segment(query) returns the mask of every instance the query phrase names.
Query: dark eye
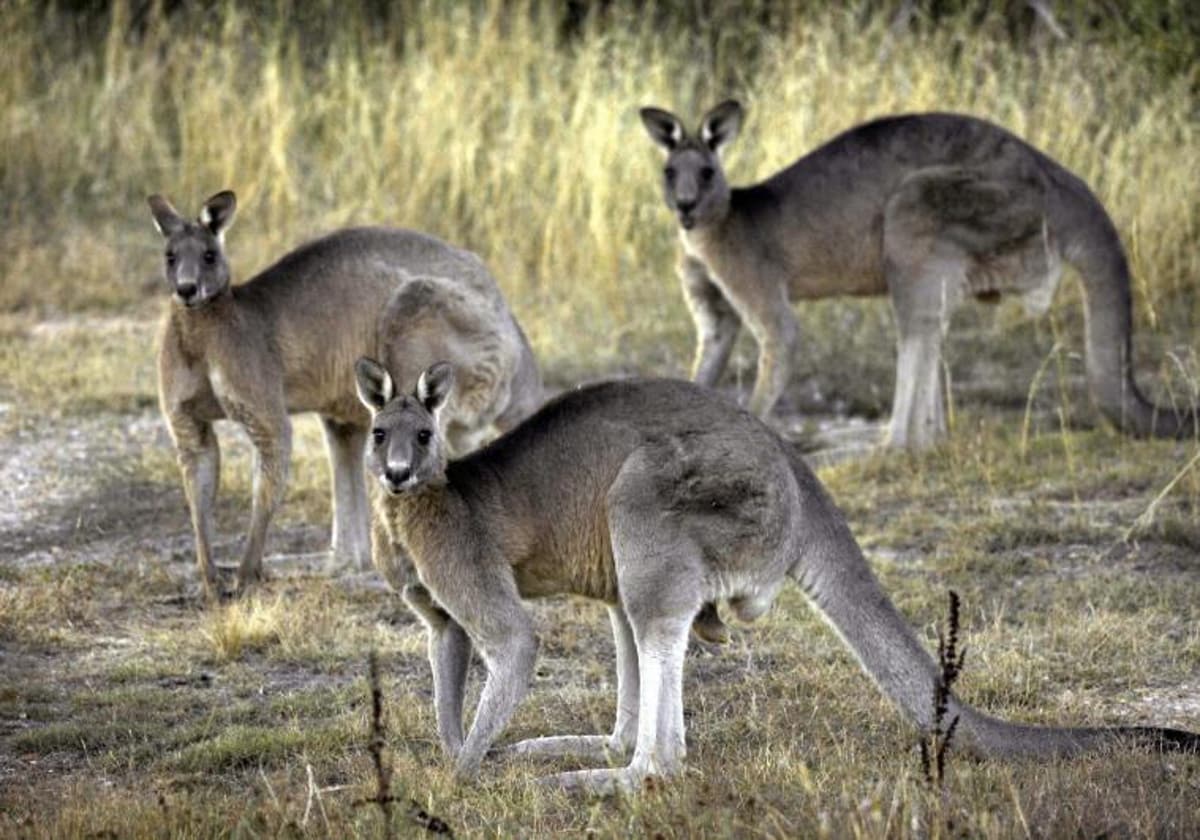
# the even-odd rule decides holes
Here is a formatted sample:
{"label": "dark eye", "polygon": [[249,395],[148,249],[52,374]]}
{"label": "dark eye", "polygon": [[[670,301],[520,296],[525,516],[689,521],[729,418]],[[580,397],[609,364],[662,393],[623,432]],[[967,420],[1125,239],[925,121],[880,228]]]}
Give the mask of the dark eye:
{"label": "dark eye", "polygon": [[673,183],[676,177],[676,171],[674,167],[667,166],[664,172],[665,178],[668,183]]}
{"label": "dark eye", "polygon": [[375,444],[378,445],[382,444],[386,438],[386,433],[383,429],[377,428],[372,430],[372,438]]}
{"label": "dark eye", "polygon": [[428,445],[432,438],[432,432],[427,429],[418,430],[416,437],[418,443],[423,446]]}
{"label": "dark eye", "polygon": [[167,252],[165,256],[167,265],[170,266],[175,264],[176,260],[176,254],[173,252]]}
{"label": "dark eye", "polygon": [[211,265],[216,262],[217,255],[215,251],[211,250],[206,250],[203,255],[203,259],[206,264]]}
{"label": "dark eye", "polygon": [[711,167],[707,166],[700,169],[700,175],[703,182],[711,182],[715,174],[715,170]]}

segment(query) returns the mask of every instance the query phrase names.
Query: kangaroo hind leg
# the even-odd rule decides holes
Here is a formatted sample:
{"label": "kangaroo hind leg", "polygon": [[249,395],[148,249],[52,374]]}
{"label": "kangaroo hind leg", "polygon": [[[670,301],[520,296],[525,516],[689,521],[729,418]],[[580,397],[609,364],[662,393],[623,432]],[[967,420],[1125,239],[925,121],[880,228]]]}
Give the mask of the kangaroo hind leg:
{"label": "kangaroo hind leg", "polygon": [[897,365],[893,405],[887,441],[893,447],[918,449],[932,445],[945,435],[947,429],[941,374],[941,347],[945,320],[950,316],[940,310],[939,297],[944,284],[936,274],[919,277],[897,273],[890,276],[893,283],[892,300],[897,330]]}
{"label": "kangaroo hind leg", "polygon": [[942,340],[952,314],[962,300],[965,291],[967,256],[951,243],[927,236],[919,237],[907,229],[912,220],[902,214],[885,233],[885,271],[897,332],[897,365],[893,405],[887,443],[895,447],[924,448],[937,442],[947,431],[941,372]]}
{"label": "kangaroo hind leg", "polygon": [[1057,257],[1046,226],[1045,185],[1025,154],[1002,149],[986,167],[931,167],[909,175],[887,202],[884,221],[884,265],[898,331],[897,381],[889,439],[894,446],[923,447],[933,443],[947,431],[940,374],[942,339],[951,315],[969,292],[987,301],[1004,292],[1027,292],[1054,285]]}
{"label": "kangaroo hind leg", "polygon": [[339,423],[323,416],[322,421],[330,463],[332,483],[332,535],[331,540],[333,563],[336,567],[347,567],[358,570],[368,570],[371,564],[370,512],[367,498],[363,464],[363,454],[367,431],[361,427]]}
{"label": "kangaroo hind leg", "polygon": [[609,609],[616,651],[617,703],[615,724],[611,735],[574,735],[542,737],[523,740],[509,747],[507,751],[516,754],[554,756],[570,755],[601,761],[613,755],[623,755],[635,744],[638,722],[639,694],[639,675],[636,643],[630,623],[619,605],[611,605]]}
{"label": "kangaroo hind leg", "polygon": [[241,420],[254,447],[254,461],[250,525],[238,573],[238,593],[246,593],[263,578],[263,556],[268,527],[283,498],[286,487],[291,446],[291,425],[285,410],[280,406],[256,414],[230,411],[230,415]]}
{"label": "kangaroo hind leg", "polygon": [[682,699],[683,666],[690,625],[705,600],[700,549],[675,521],[661,516],[661,504],[654,487],[655,478],[647,463],[636,454],[626,463],[608,495],[609,528],[621,602],[636,648],[638,675],[638,706],[633,757],[627,767],[577,771],[549,777],[543,781],[554,786],[598,792],[637,788],[646,776],[671,776],[680,772],[686,752]]}

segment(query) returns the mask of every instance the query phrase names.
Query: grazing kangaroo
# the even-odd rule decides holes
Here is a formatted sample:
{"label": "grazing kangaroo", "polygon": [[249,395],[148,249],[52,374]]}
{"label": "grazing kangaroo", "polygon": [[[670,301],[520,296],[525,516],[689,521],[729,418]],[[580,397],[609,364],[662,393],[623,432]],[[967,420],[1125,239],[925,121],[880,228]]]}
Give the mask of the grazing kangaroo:
{"label": "grazing kangaroo", "polygon": [[898,333],[898,364],[888,439],[893,446],[923,448],[946,431],[940,371],[941,342],[951,314],[967,296],[994,301],[1002,294],[1020,294],[1031,313],[1047,310],[1065,262],[1078,270],[1085,294],[1087,373],[1092,393],[1103,413],[1119,428],[1134,435],[1183,436],[1196,428],[1196,413],[1177,414],[1146,401],[1132,375],[1130,272],[1114,223],[1084,182],[1041,152],[996,125],[967,116],[933,113],[884,118],[852,128],[764,181],[744,188],[729,187],[718,154],[738,133],[744,110],[732,99],[712,108],[693,135],[673,113],[644,107],[640,116],[650,135],[667,153],[663,179],[666,202],[679,219],[682,245],[679,273],[698,336],[692,379],[711,387],[726,365],[742,321],[759,344],[757,379],[748,407],[765,418],[786,386],[799,330],[789,302],[840,295],[890,295]]}
{"label": "grazing kangaroo", "polygon": [[196,222],[185,220],[162,196],[148,198],[156,226],[166,240],[165,275],[173,294],[158,340],[159,401],[176,447],[195,536],[197,560],[207,598],[218,594],[212,550],[213,512],[219,477],[219,449],[212,422],[225,417],[245,427],[255,449],[255,467],[250,525],[238,576],[240,588],[260,578],[266,529],[285,489],[291,442],[289,414],[313,410],[321,416],[332,472],[332,545],[335,561],[366,567],[370,561],[370,511],[361,459],[370,418],[356,399],[352,364],[363,353],[377,354],[397,376],[415,377],[431,362],[448,358],[458,367],[459,383],[443,422],[456,452],[472,448],[489,425],[509,429],[535,409],[542,399],[540,378],[529,345],[487,269],[477,257],[419,232],[369,227],[339,231],[301,246],[244,284],[233,286],[223,242],[236,210],[235,193],[226,190],[207,199]]}
{"label": "grazing kangaroo", "polygon": [[[472,776],[529,688],[538,644],[521,598],[571,593],[607,603],[616,644],[617,706],[612,734],[534,738],[510,747],[516,753],[604,755],[634,749],[628,767],[564,773],[547,780],[555,784],[598,790],[637,786],[646,775],[669,775],[680,771],[685,751],[681,677],[689,626],[704,603],[726,598],[740,618],[750,621],[766,612],[787,578],[795,580],[830,621],[883,692],[923,730],[931,727],[938,667],[878,584],[838,509],[794,450],[758,419],[704,388],[678,381],[628,381],[595,385],[566,393],[505,436],[460,460],[448,462],[437,419],[454,380],[451,366],[438,363],[422,374],[412,395],[398,395],[385,368],[365,358],[356,365],[359,395],[374,414],[366,468],[383,489],[376,513],[412,559],[423,585],[406,586],[403,596],[426,623],[440,739],[462,775]],[[1200,735],[1162,728],[1067,729],[1012,724],[984,715],[951,696],[948,714],[959,715],[958,736],[982,755],[1064,756],[1129,739],[1157,749],[1200,750]],[[481,654],[488,672],[470,732],[463,738],[462,703],[470,646]]]}

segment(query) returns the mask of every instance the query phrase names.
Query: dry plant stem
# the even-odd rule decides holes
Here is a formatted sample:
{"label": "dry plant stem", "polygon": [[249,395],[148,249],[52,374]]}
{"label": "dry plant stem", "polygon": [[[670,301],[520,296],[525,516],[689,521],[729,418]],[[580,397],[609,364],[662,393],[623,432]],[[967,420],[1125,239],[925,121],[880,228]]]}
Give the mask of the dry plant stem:
{"label": "dry plant stem", "polygon": [[314,799],[320,812],[326,835],[329,834],[330,827],[327,813],[323,802],[321,788],[316,784],[315,775],[311,763],[306,763],[306,770],[308,785],[308,797],[302,822],[302,826],[306,824],[311,811],[311,807]]}
{"label": "dry plant stem", "polygon": [[385,729],[383,700],[379,672],[378,654],[373,649],[369,656],[369,676],[372,705],[371,736],[367,747],[371,755],[376,777],[376,792],[373,800],[379,807],[383,821],[385,838],[392,838],[391,806],[393,799],[390,791],[391,769],[384,761]]}
{"label": "dry plant stem", "polygon": [[1130,541],[1136,534],[1150,527],[1153,523],[1156,511],[1161,502],[1165,499],[1180,480],[1200,462],[1200,447],[1186,463],[1150,502],[1142,513],[1138,516],[1124,533],[1122,539],[1126,542]]}
{"label": "dry plant stem", "polygon": [[[376,791],[373,797],[356,802],[357,805],[373,803],[379,807],[383,822],[383,836],[389,840],[394,836],[391,814],[391,805],[397,801],[391,790],[392,767],[384,760],[384,750],[386,743],[386,725],[377,651],[372,650],[369,656],[369,678],[372,706],[371,736],[367,747],[371,755],[376,778]],[[414,800],[410,800],[406,814],[410,820],[431,833],[453,837],[453,832],[445,821],[427,812]]]}
{"label": "dry plant stem", "polygon": [[944,636],[939,627],[937,655],[940,671],[939,678],[935,684],[933,700],[934,706],[933,723],[929,734],[920,741],[921,768],[928,784],[944,790],[946,756],[960,717],[956,714],[946,725],[945,720],[952,686],[959,676],[965,656],[965,647],[961,652],[958,648],[959,614],[959,596],[951,589],[949,597],[947,632]]}
{"label": "dry plant stem", "polygon": [[1026,405],[1022,425],[1019,451],[1022,459],[1027,456],[1032,426],[1033,406],[1036,396],[1049,369],[1051,362],[1056,359],[1062,348],[1060,342],[1056,340],[1039,365],[1031,381],[1027,392]]}

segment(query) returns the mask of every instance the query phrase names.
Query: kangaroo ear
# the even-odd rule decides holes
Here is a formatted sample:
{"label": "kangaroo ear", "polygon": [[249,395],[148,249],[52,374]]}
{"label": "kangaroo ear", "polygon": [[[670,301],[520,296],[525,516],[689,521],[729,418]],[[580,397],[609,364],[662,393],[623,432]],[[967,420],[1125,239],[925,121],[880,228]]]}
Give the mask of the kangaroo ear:
{"label": "kangaroo ear", "polygon": [[421,374],[416,387],[415,395],[418,401],[431,413],[436,413],[446,402],[450,394],[454,381],[454,368],[448,363],[443,361],[434,364]]}
{"label": "kangaroo ear", "polygon": [[651,138],[668,152],[674,150],[684,138],[684,130],[681,122],[676,116],[664,110],[653,107],[643,107],[639,112],[642,121]]}
{"label": "kangaroo ear", "polygon": [[183,229],[185,221],[170,203],[161,195],[155,194],[147,197],[147,202],[151,210],[155,225],[162,236],[169,237]]}
{"label": "kangaroo ear", "polygon": [[219,239],[231,225],[236,213],[237,202],[235,192],[228,190],[224,190],[214,195],[205,201],[200,214],[200,222],[207,227]]}
{"label": "kangaroo ear", "polygon": [[735,100],[731,99],[723,102],[712,109],[706,114],[701,123],[700,134],[702,141],[715,152],[734,139],[739,131],[744,113],[743,107]]}
{"label": "kangaroo ear", "polygon": [[356,389],[360,400],[371,412],[376,412],[383,408],[394,396],[394,382],[388,371],[379,363],[367,357],[360,357],[355,364]]}

